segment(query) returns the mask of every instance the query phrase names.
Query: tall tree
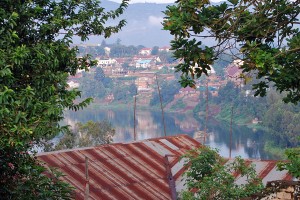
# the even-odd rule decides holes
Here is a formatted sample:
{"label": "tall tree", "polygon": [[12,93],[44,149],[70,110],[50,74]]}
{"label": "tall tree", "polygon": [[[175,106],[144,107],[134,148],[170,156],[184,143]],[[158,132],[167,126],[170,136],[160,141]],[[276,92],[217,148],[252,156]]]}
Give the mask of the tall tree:
{"label": "tall tree", "polygon": [[78,104],[74,103],[75,98],[80,96],[80,91],[67,89],[67,79],[69,75],[74,75],[78,69],[85,69],[96,64],[89,56],[76,57],[79,48],[72,46],[72,38],[76,35],[83,41],[87,40],[90,34],[108,36],[117,32],[125,25],[125,21],[121,20],[114,26],[105,26],[107,20],[114,19],[122,14],[129,1],[124,0],[116,10],[106,11],[101,6],[99,0],[64,0],[60,1],[46,0],[25,0],[21,1],[1,0],[0,5],[0,130],[0,196],[4,199],[67,199],[71,198],[70,192],[67,187],[55,178],[49,178],[41,173],[45,170],[28,152],[43,139],[53,136],[66,129],[59,125],[59,121],[63,118],[63,109],[70,109],[77,110],[87,105],[91,100],[90,98]]}
{"label": "tall tree", "polygon": [[101,67],[97,67],[96,70],[95,74],[94,79],[99,82],[103,82],[104,78],[105,80],[105,75],[103,69]]}
{"label": "tall tree", "polygon": [[158,46],[154,46],[151,51],[151,55],[158,55],[159,51],[159,47]]}
{"label": "tall tree", "polygon": [[102,40],[101,45],[99,46],[103,47],[103,48],[107,46],[107,44],[105,40]]}
{"label": "tall tree", "polygon": [[[296,103],[300,101],[300,83],[299,79],[300,75],[299,65],[300,59],[300,41],[299,24],[300,1],[280,0],[231,0],[218,4],[211,4],[209,0],[188,1],[182,0],[177,0],[175,4],[167,7],[163,24],[165,30],[169,30],[171,34],[175,36],[171,43],[175,58],[181,59],[185,61],[177,66],[177,70],[182,72],[182,78],[181,82],[183,86],[194,85],[194,78],[199,77],[203,74],[207,75],[207,71],[221,53],[229,54],[233,53],[234,59],[240,59],[245,76],[255,77],[257,79],[263,78],[260,82],[253,85],[256,95],[264,96],[271,82],[276,89],[286,94],[284,101]],[[213,45],[205,46],[205,39],[214,39]]]}

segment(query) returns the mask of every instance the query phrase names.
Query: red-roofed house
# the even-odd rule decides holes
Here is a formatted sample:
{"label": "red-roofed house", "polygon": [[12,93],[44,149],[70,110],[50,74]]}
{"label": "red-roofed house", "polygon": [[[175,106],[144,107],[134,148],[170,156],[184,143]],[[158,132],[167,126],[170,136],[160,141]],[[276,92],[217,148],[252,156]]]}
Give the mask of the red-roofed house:
{"label": "red-roofed house", "polygon": [[179,95],[178,93],[177,97],[188,96],[192,97],[196,97],[200,95],[200,91],[196,89],[192,88],[188,86],[189,87],[183,88],[182,87],[179,91]]}
{"label": "red-roofed house", "polygon": [[229,65],[225,68],[225,75],[226,79],[233,82],[237,85],[241,85],[243,82],[243,78],[242,80],[241,75],[243,70],[239,67],[242,65],[242,61],[238,60],[235,60],[234,62]]}
{"label": "red-roofed house", "polygon": [[88,158],[89,189],[89,199],[102,199],[109,200],[113,199],[128,200],[134,199],[165,200],[176,200],[176,192],[183,188],[182,175],[184,171],[183,160],[179,161],[180,157],[190,149],[200,147],[200,143],[186,135],[173,136],[151,139],[129,143],[119,143],[86,148],[45,153],[39,154],[38,159],[46,163],[47,166],[56,167],[66,175],[62,179],[75,187],[75,199],[84,199],[85,190],[87,182],[85,172],[85,159]]}
{"label": "red-roofed house", "polygon": [[[85,148],[44,153],[38,154],[37,158],[48,166],[55,167],[66,175],[61,178],[75,187],[75,200],[83,199],[87,190],[84,188],[89,187],[88,193],[89,199],[120,200],[144,199],[151,200],[177,200],[177,194],[186,188],[185,184],[185,177],[183,174],[186,169],[184,165],[185,160],[180,157],[190,149],[201,147],[200,143],[186,135],[179,135],[150,139],[129,143],[118,143]],[[290,180],[293,178],[285,171],[276,171],[276,161],[247,160],[248,164],[255,164],[255,168],[258,175],[262,179],[264,184],[273,180]],[[240,174],[235,172],[236,182],[240,184],[245,183],[245,179],[239,175]],[[233,161],[228,159],[227,163]],[[88,173],[88,179],[85,177]]]}
{"label": "red-roofed house", "polygon": [[157,50],[160,52],[165,51],[165,52],[169,52],[171,47],[167,46],[163,46],[165,47],[161,47]]}
{"label": "red-roofed house", "polygon": [[142,48],[139,52],[139,54],[144,55],[151,55],[152,48]]}

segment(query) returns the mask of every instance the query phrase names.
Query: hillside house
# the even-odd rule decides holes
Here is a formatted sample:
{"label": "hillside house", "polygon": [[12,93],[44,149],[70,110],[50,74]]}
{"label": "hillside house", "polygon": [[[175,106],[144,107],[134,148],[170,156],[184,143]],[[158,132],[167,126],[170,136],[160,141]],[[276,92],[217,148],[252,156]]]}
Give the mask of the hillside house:
{"label": "hillside house", "polygon": [[77,88],[81,85],[76,81],[71,81],[73,80],[67,82],[67,83],[70,88]]}
{"label": "hillside house", "polygon": [[150,69],[156,68],[156,64],[162,61],[160,59],[158,56],[148,55],[141,56],[143,55],[137,55],[139,56],[134,56],[129,63],[130,66],[136,66],[134,67],[138,68],[140,67],[140,63],[137,62],[139,62],[147,60],[150,60],[151,61],[149,65],[146,67],[152,68]]}
{"label": "hillside house", "polygon": [[137,87],[138,91],[144,91],[142,92],[152,91],[151,85],[155,84],[154,83],[154,78],[152,77],[139,77],[135,80],[135,84]]}
{"label": "hillside house", "polygon": [[139,60],[137,61],[135,66],[137,67],[135,68],[140,68],[147,69],[151,68],[151,67],[153,64],[152,60]]}
{"label": "hillside house", "polygon": [[151,55],[152,48],[142,48],[139,52],[140,55]]}
{"label": "hillside house", "polygon": [[103,68],[107,67],[111,67],[115,65],[116,64],[116,60],[114,59],[108,58],[110,59],[104,59],[96,58],[97,62],[97,66],[99,67],[103,67]]}
{"label": "hillside house", "polygon": [[164,80],[171,81],[171,80],[175,80],[175,75],[173,74],[160,74],[159,77]]}
{"label": "hillside house", "polygon": [[185,96],[194,97],[198,97],[200,95],[200,91],[196,89],[192,88],[188,86],[189,87],[183,88],[182,87],[179,91],[180,96]]}
{"label": "hillside house", "polygon": [[115,58],[117,65],[121,66],[125,63],[130,63],[131,62],[131,58],[124,57],[126,58]]}
{"label": "hillside house", "polygon": [[112,74],[117,75],[122,75],[122,76],[126,74],[127,74],[127,70],[125,70],[121,67],[114,67],[112,70]]}
{"label": "hillside house", "polygon": [[160,57],[156,55],[136,55],[132,57],[132,61],[136,62],[138,60],[156,60],[157,62],[161,62]]}
{"label": "hillside house", "polygon": [[114,99],[114,95],[111,93],[112,94],[108,94],[105,98],[105,102],[107,103],[111,103]]}
{"label": "hillside house", "polygon": [[163,46],[165,47],[161,47],[157,50],[160,52],[165,52],[163,51],[168,52],[169,52],[171,47],[167,46]]}
{"label": "hillside house", "polygon": [[235,60],[234,62],[229,65],[225,68],[225,77],[226,79],[235,83],[235,85],[239,86],[243,86],[243,84],[244,80],[241,77],[242,72],[243,70],[239,67],[242,65],[242,61],[240,60]]}
{"label": "hillside house", "polygon": [[[207,73],[209,77],[210,76],[217,74],[216,73],[213,67],[210,65],[210,67],[209,65],[210,69],[207,69]],[[195,62],[195,66],[191,66],[193,70],[193,71],[196,75],[196,70],[199,70],[197,69],[202,70],[204,69],[196,63]]]}

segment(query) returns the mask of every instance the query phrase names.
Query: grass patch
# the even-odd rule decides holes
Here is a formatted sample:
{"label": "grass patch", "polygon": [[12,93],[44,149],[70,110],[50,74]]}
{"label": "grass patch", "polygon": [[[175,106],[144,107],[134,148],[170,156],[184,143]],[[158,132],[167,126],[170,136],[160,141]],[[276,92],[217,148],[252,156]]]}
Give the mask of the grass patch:
{"label": "grass patch", "polygon": [[284,155],[285,149],[283,148],[277,146],[279,145],[276,145],[272,142],[271,141],[267,141],[264,146],[264,150],[269,153],[279,158],[280,159],[286,159],[285,154]]}
{"label": "grass patch", "polygon": [[[248,125],[251,120],[251,116],[247,115],[247,114],[235,109],[233,111],[233,123],[240,125]],[[231,106],[227,105],[225,105],[222,109],[221,111],[215,118],[222,121],[230,122],[231,120],[231,110],[232,110]]]}

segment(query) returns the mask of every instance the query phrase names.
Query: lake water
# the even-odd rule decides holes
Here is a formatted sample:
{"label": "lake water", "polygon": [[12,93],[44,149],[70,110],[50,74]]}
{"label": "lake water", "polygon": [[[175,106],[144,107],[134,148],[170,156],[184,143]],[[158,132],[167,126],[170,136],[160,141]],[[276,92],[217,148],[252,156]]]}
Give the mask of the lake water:
{"label": "lake water", "polygon": [[[264,151],[264,147],[265,141],[273,140],[264,131],[260,130],[251,129],[245,126],[232,125],[232,140],[230,143],[230,124],[225,122],[219,122],[213,119],[209,119],[207,126],[207,132],[209,133],[204,142],[203,138],[199,141],[208,146],[219,149],[220,154],[225,157],[229,157],[230,153],[230,145],[231,147],[231,157],[240,156],[244,158],[263,159],[278,159],[278,158]],[[79,122],[85,122],[89,120],[98,121],[106,119],[111,122],[116,131],[116,133],[113,139],[114,142],[129,142],[134,140],[134,116],[133,109],[124,110],[102,109],[95,109],[87,108],[83,110],[75,112],[69,111],[65,113],[65,118],[64,123],[72,126]],[[204,124],[205,124],[204,120],[195,119],[192,113],[181,114],[179,113],[165,113],[166,133],[169,137],[171,135],[186,134],[193,138],[197,136],[196,132],[205,129]],[[151,111],[138,108],[136,114],[136,126],[137,140],[141,140],[150,138],[154,138],[164,136],[164,128],[160,111]]]}

